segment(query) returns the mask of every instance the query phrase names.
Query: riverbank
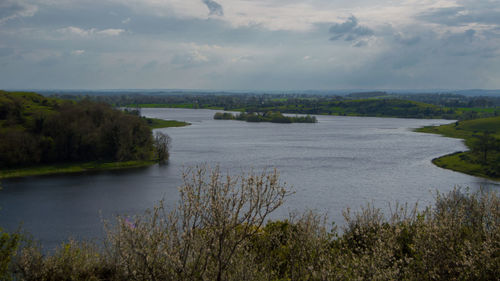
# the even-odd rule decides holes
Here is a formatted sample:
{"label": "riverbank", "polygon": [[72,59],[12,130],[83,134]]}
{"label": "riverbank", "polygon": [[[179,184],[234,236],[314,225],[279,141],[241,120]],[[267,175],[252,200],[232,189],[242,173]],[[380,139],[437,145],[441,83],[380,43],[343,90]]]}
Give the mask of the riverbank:
{"label": "riverbank", "polygon": [[146,167],[158,162],[149,159],[148,161],[136,161],[114,162],[96,162],[98,161],[79,163],[65,163],[44,165],[14,169],[0,170],[0,179],[34,176],[57,174],[79,173],[93,171],[101,171],[123,169]]}
{"label": "riverbank", "polygon": [[[464,152],[460,151],[433,159],[432,163],[439,167],[475,176],[491,179],[496,181],[500,181],[500,152],[498,147],[500,142],[500,117],[493,117],[457,122],[445,125],[424,127],[414,130],[417,132],[438,134],[446,137],[464,139],[464,143],[470,150]],[[486,135],[493,140],[489,146],[482,145],[478,143]]]}

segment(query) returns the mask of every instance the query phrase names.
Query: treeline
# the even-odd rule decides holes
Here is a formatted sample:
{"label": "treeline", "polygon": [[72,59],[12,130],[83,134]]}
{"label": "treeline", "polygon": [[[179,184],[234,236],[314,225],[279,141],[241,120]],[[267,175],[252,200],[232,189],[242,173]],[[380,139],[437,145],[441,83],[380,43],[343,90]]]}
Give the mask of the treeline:
{"label": "treeline", "polygon": [[476,96],[470,97],[458,94],[440,93],[442,94],[390,94],[393,96],[400,97],[398,98],[409,100],[427,103],[446,107],[459,108],[497,108],[500,112],[499,106],[500,108],[500,96],[496,97],[490,96]]}
{"label": "treeline", "polygon": [[369,206],[356,213],[344,212],[346,224],[341,233],[327,224],[324,216],[309,212],[278,221],[266,221],[270,214],[279,207],[291,192],[280,181],[277,173],[250,174],[237,177],[221,174],[218,169],[210,170],[203,167],[184,174],[184,183],[180,188],[180,203],[177,209],[170,211],[161,203],[143,216],[118,218],[118,223],[108,227],[106,242],[101,244],[68,242],[46,256],[37,244],[19,245],[19,235],[1,235],[0,244],[4,254],[0,257],[0,278],[20,280],[125,280],[281,280],[497,280],[500,275],[500,201],[495,192],[484,191],[471,194],[457,189],[447,194],[438,194],[434,205],[421,211],[404,205],[396,205],[389,214],[384,214],[378,209]]}
{"label": "treeline", "polygon": [[[453,94],[392,94],[384,92],[368,92],[364,93],[355,93],[345,96],[294,94],[232,94],[228,93],[220,94],[171,93],[165,94],[138,94],[92,95],[92,99],[105,102],[116,106],[159,107],[166,107],[220,109],[228,111],[257,112],[264,113],[270,111],[276,111],[295,114],[320,114],[385,117],[418,118],[434,118],[467,120],[500,115],[500,97],[469,97]],[[64,95],[68,98],[80,99],[84,96]]]}
{"label": "treeline", "polygon": [[154,152],[154,143],[151,130],[145,120],[132,114],[128,114],[114,109],[108,104],[84,100],[77,102],[48,98],[32,93],[15,93],[0,91],[0,167],[10,168],[50,163],[92,161],[98,160],[109,161],[150,160]]}
{"label": "treeline", "polygon": [[283,123],[317,123],[317,117],[308,115],[304,116],[285,116],[279,112],[269,111],[263,114],[254,112],[248,113],[243,112],[238,114],[234,114],[226,112],[224,113],[218,112],[212,117],[216,120],[237,120],[251,122],[260,122]]}

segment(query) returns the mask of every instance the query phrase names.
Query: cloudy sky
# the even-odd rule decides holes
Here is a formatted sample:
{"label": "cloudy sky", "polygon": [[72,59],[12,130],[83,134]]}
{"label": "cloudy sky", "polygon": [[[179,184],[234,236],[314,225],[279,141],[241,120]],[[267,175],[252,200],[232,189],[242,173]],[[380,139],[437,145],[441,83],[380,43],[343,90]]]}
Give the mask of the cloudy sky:
{"label": "cloudy sky", "polygon": [[245,90],[361,89],[500,89],[500,0],[210,0],[0,0],[0,88],[79,89],[164,88]]}

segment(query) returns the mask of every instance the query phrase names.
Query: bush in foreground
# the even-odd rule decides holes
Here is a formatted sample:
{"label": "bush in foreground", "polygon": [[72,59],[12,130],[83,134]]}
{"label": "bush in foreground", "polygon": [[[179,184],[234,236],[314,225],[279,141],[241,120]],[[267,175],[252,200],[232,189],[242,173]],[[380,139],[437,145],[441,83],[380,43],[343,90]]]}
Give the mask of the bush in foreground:
{"label": "bush in foreground", "polygon": [[162,202],[144,215],[133,218],[119,218],[117,227],[110,227],[104,246],[100,247],[86,243],[69,242],[50,255],[44,256],[38,247],[22,247],[11,267],[11,274],[18,280],[496,280],[500,274],[500,200],[494,192],[480,192],[472,194],[457,189],[447,194],[437,194],[435,205],[422,211],[406,206],[398,206],[386,217],[377,209],[369,206],[356,213],[344,212],[347,223],[341,235],[327,226],[325,217],[309,212],[278,221],[266,221],[270,213],[279,207],[291,192],[280,182],[277,172],[236,176],[224,175],[218,170],[203,167],[184,174],[184,184],[180,188],[181,197],[178,208],[168,213]]}

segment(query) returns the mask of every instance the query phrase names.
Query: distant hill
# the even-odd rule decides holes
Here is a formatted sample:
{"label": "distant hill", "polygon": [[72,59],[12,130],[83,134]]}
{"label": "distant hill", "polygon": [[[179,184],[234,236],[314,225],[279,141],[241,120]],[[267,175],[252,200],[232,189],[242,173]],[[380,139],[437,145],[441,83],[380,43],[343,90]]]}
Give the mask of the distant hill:
{"label": "distant hill", "polygon": [[363,92],[351,93],[347,95],[346,96],[346,97],[355,98],[372,98],[388,96],[386,92],[378,91],[374,91],[376,92]]}

